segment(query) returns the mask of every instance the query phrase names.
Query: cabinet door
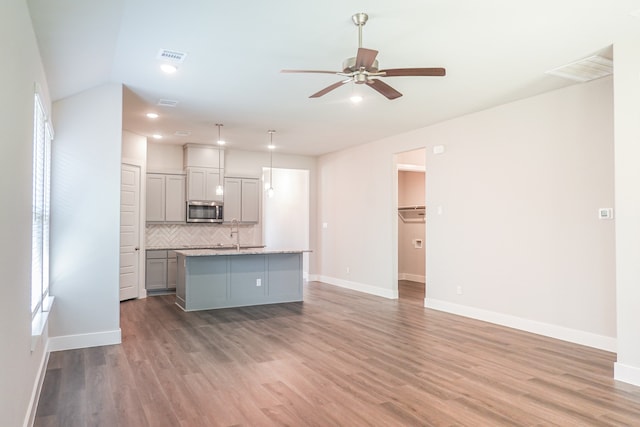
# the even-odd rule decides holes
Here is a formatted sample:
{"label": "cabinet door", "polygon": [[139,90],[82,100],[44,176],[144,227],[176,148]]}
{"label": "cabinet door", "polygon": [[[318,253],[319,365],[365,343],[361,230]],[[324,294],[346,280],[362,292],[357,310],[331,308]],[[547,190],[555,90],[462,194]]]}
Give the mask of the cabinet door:
{"label": "cabinet door", "polygon": [[224,190],[224,203],[223,214],[225,222],[230,222],[234,219],[241,220],[241,179],[237,178],[225,178],[224,183],[225,183]]}
{"label": "cabinet door", "polygon": [[167,259],[149,259],[149,257],[146,261],[146,289],[150,290],[163,289],[167,289]]}
{"label": "cabinet door", "polygon": [[206,195],[205,191],[206,185],[206,169],[202,168],[188,168],[187,175],[187,200],[206,200]]}
{"label": "cabinet door", "polygon": [[185,176],[179,175],[167,175],[165,184],[166,188],[165,203],[165,222],[186,222],[185,183]]}
{"label": "cabinet door", "polygon": [[148,174],[146,180],[146,221],[153,222],[161,222],[165,220],[165,179],[164,175]]}
{"label": "cabinet door", "polygon": [[205,200],[219,201],[223,201],[223,195],[216,195],[216,190],[217,186],[221,184],[220,177],[220,169],[206,169],[205,174]]}
{"label": "cabinet door", "polygon": [[259,181],[256,179],[242,179],[241,188],[241,221],[244,222],[255,223],[259,222],[259,197],[260,193],[259,188]]}

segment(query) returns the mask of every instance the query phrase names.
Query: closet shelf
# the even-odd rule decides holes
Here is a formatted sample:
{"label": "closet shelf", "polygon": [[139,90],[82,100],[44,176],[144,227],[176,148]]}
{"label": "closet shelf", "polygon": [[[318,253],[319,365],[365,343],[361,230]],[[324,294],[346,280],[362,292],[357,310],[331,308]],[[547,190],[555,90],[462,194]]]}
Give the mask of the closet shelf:
{"label": "closet shelf", "polygon": [[398,208],[398,214],[404,223],[411,222],[425,222],[426,218],[426,207],[423,205],[416,205],[412,206],[403,206]]}

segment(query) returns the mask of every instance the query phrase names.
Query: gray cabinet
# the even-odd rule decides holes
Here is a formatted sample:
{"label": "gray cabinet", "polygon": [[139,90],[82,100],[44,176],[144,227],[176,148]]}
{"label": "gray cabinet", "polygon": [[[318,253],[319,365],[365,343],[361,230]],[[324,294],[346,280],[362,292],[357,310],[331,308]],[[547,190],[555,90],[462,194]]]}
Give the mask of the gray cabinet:
{"label": "gray cabinet", "polygon": [[224,150],[217,146],[206,145],[202,144],[184,144],[183,164],[187,174],[187,200],[218,201],[223,201],[223,195],[216,195],[216,187],[222,184],[224,173]]}
{"label": "gray cabinet", "polygon": [[166,290],[175,289],[177,280],[177,257],[174,251],[168,250],[146,250],[146,263],[145,288],[150,291]]}
{"label": "gray cabinet", "polygon": [[187,170],[187,199],[190,200],[215,201],[223,201],[223,195],[216,195],[216,187],[221,184],[221,169],[214,168],[190,167]]}
{"label": "gray cabinet", "polygon": [[259,223],[259,210],[260,180],[253,178],[243,178],[227,177],[224,181],[225,185],[224,204],[224,222],[231,222],[234,218],[243,223]]}
{"label": "gray cabinet", "polygon": [[146,222],[171,223],[186,222],[185,175],[171,174],[148,173],[146,180]]}

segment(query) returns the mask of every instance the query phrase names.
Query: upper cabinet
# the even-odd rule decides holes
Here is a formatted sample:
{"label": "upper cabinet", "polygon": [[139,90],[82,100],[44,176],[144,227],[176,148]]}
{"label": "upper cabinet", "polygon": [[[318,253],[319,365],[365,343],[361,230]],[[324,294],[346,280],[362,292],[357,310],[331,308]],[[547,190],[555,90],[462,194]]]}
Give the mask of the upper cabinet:
{"label": "upper cabinet", "polygon": [[223,201],[223,195],[216,195],[216,188],[222,184],[222,178],[224,175],[224,150],[216,146],[195,144],[184,144],[184,165],[187,175],[187,200],[218,201]]}
{"label": "upper cabinet", "polygon": [[223,195],[216,195],[216,187],[221,184],[221,169],[195,167],[187,167],[187,199],[190,200],[213,201],[223,201]]}
{"label": "upper cabinet", "polygon": [[172,223],[185,222],[186,220],[185,176],[181,174],[170,174],[148,173],[146,179],[146,222],[168,222]]}
{"label": "upper cabinet", "polygon": [[259,210],[260,182],[258,179],[250,178],[235,178],[229,177],[224,179],[224,221],[229,222],[235,219],[243,223],[255,223],[259,222]]}

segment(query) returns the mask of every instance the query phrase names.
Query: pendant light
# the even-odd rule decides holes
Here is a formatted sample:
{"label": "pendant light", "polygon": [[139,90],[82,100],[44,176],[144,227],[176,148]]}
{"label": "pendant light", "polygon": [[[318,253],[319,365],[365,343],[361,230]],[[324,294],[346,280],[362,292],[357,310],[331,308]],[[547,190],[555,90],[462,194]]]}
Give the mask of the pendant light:
{"label": "pendant light", "polygon": [[[225,144],[225,142],[221,137],[221,128],[224,124],[216,124],[216,125],[218,129],[218,139],[217,143],[220,147]],[[220,177],[220,179],[219,183],[216,188],[216,192],[215,190],[217,196],[221,196],[224,194],[224,190],[222,184],[222,177]],[[221,157],[224,151],[220,148],[218,150],[218,168],[220,171],[221,167]]]}
{"label": "pendant light", "polygon": [[267,194],[269,198],[273,197],[274,193],[272,178],[273,162],[273,151],[275,147],[273,144],[273,133],[275,133],[275,130],[267,130],[270,135],[270,143],[268,147],[270,151],[270,158],[269,181],[269,187],[267,190]]}

